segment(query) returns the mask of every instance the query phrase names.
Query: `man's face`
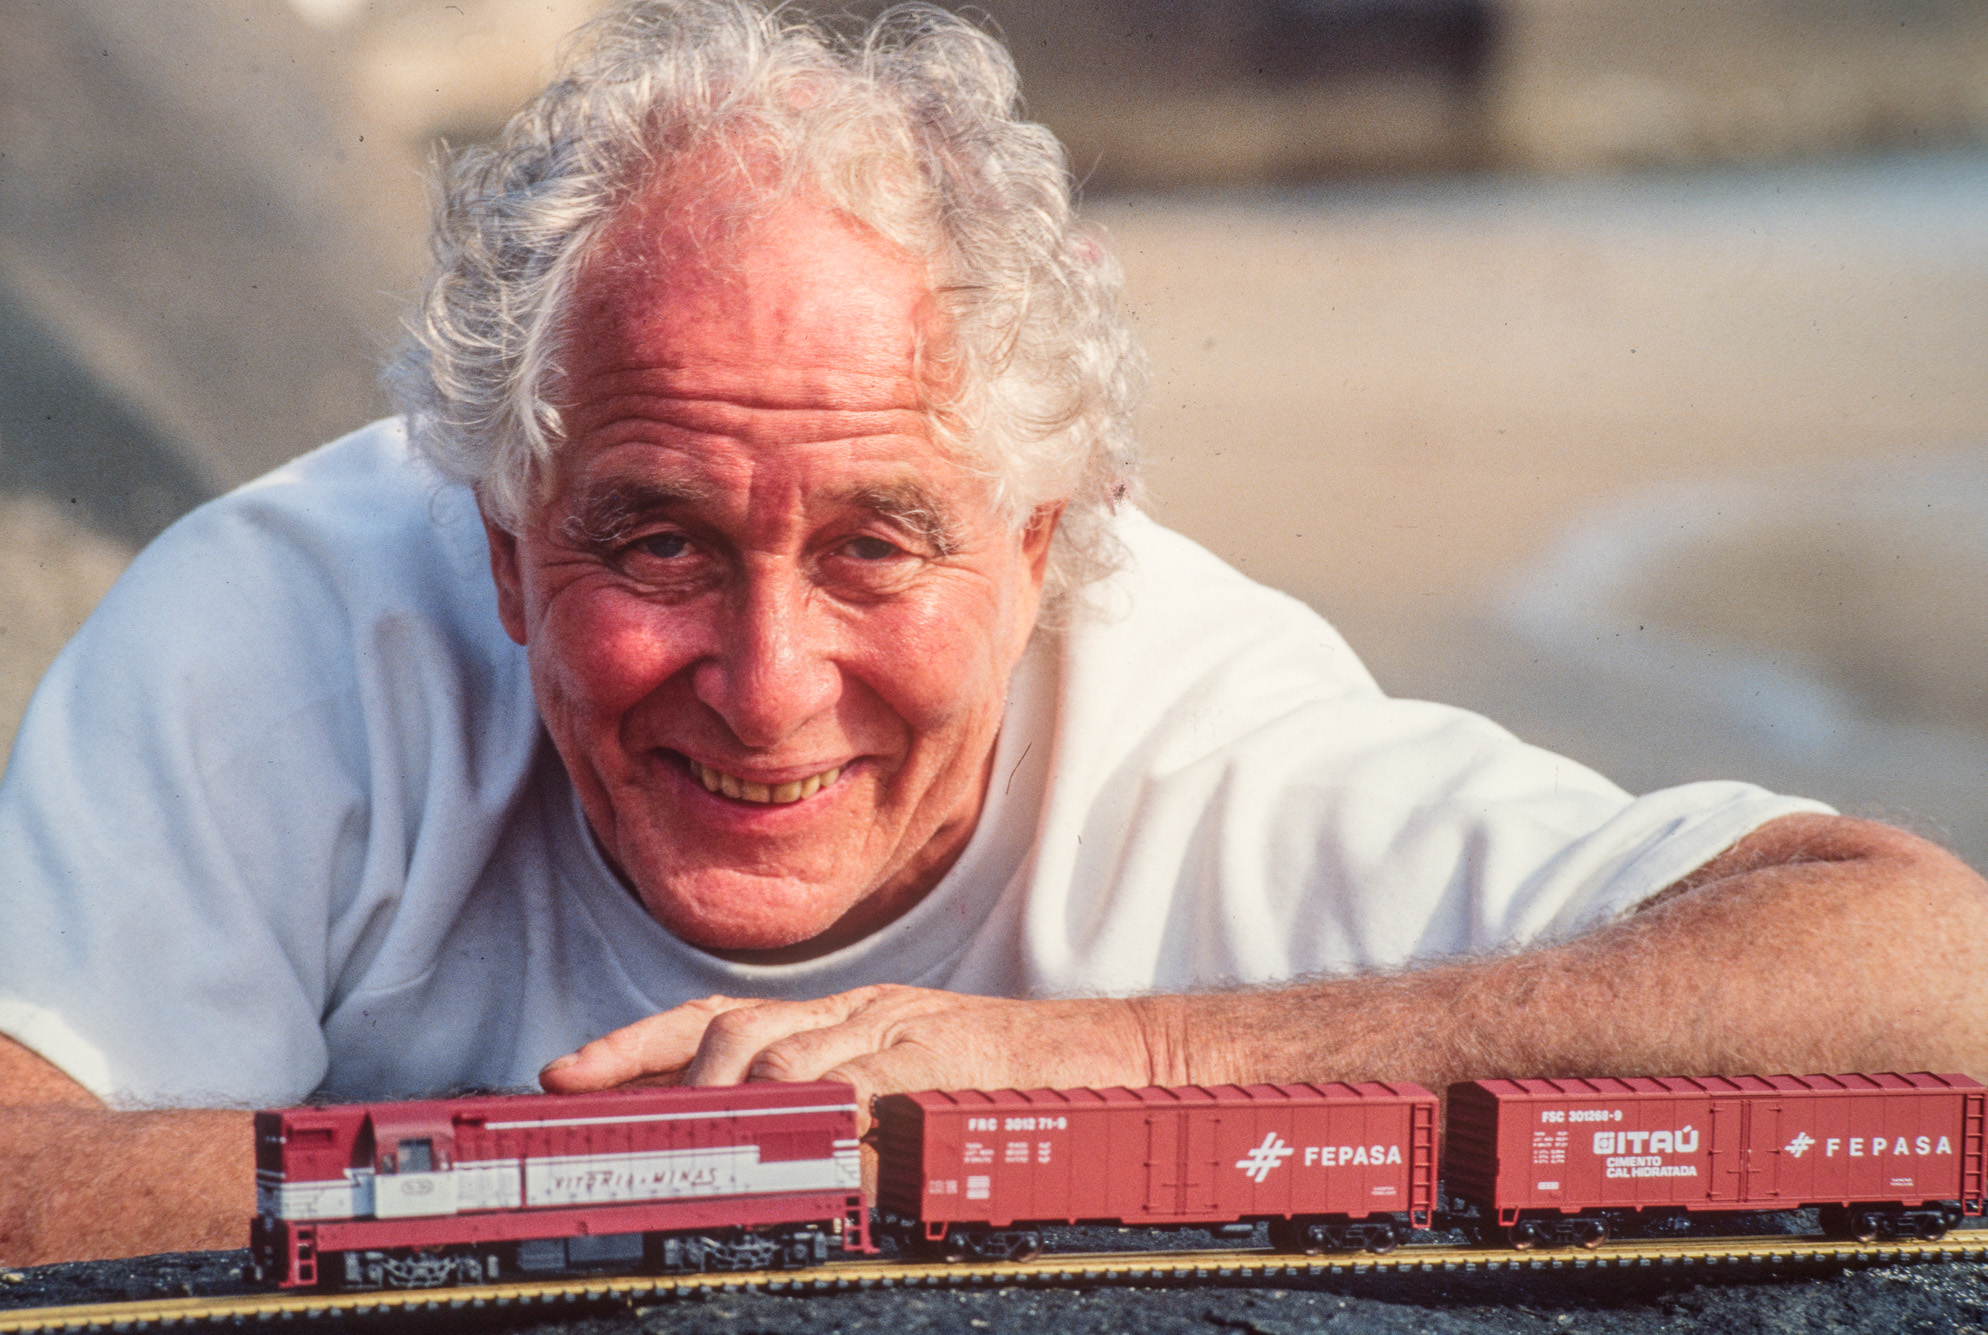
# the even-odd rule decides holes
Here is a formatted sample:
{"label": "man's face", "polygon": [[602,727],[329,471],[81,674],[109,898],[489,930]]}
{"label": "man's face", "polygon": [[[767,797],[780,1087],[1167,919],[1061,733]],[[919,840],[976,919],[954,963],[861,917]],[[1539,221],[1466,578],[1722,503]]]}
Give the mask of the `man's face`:
{"label": "man's face", "polygon": [[931,306],[923,267],[852,223],[807,201],[786,202],[733,238],[686,226],[653,198],[625,209],[577,286],[561,406],[567,431],[550,492],[516,535],[489,529],[502,618],[511,636],[526,646],[538,705],[601,845],[657,918],[680,938],[712,950],[817,953],[867,934],[912,905],[956,859],[977,820],[1007,682],[1036,616],[1053,514],[1017,535],[987,505],[984,484],[943,455],[930,436],[913,367],[917,333]]}

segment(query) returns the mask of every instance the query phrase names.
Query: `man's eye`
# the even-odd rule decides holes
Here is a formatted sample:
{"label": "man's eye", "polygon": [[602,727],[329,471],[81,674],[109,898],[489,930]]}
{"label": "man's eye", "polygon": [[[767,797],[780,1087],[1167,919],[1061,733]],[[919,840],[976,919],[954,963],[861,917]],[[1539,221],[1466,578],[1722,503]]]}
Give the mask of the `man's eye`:
{"label": "man's eye", "polygon": [[684,535],[673,533],[661,533],[638,540],[633,546],[643,555],[664,560],[675,559],[685,554],[690,546]]}
{"label": "man's eye", "polygon": [[849,542],[845,549],[848,554],[859,560],[869,562],[886,560],[900,553],[900,548],[880,538],[865,536],[856,538]]}

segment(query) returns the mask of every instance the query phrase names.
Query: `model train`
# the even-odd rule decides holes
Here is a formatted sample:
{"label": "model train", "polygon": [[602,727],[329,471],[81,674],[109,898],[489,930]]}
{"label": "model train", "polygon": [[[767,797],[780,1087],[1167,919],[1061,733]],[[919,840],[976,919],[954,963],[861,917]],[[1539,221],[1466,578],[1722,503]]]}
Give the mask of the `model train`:
{"label": "model train", "polygon": [[875,1100],[871,1142],[879,1155],[875,1210],[862,1193],[854,1091],[835,1082],[648,1089],[576,1096],[520,1095],[272,1110],[255,1117],[258,1196],[252,1246],[258,1276],[283,1286],[419,1287],[579,1269],[736,1270],[808,1265],[877,1253],[880,1242],[940,1258],[1024,1259],[1040,1250],[1045,1225],[1090,1223],[1245,1234],[1266,1222],[1273,1247],[1296,1252],[1394,1248],[1416,1228],[1460,1227],[1487,1244],[1588,1246],[1685,1217],[1820,1208],[1826,1230],[1858,1238],[1938,1236],[1984,1206],[1984,1086],[1961,1074],[1491,1080],[1452,1086],[1439,1195],[1435,1097],[1418,1085],[1381,1083],[894,1094]]}

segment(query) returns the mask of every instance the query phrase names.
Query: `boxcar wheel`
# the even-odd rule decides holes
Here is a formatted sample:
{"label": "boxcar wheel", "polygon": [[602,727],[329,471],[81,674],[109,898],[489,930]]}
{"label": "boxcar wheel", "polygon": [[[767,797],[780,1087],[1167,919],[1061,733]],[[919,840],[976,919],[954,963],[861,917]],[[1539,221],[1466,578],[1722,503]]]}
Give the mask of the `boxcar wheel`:
{"label": "boxcar wheel", "polygon": [[1401,1238],[1392,1225],[1367,1232],[1365,1244],[1367,1250],[1377,1254],[1391,1253],[1400,1244]]}
{"label": "boxcar wheel", "polygon": [[1326,1248],[1320,1232],[1308,1218],[1271,1219],[1268,1229],[1269,1241],[1273,1249],[1280,1252],[1313,1255],[1322,1254]]}
{"label": "boxcar wheel", "polygon": [[1609,1228],[1607,1220],[1596,1218],[1580,1219],[1574,1226],[1574,1237],[1577,1244],[1586,1249],[1594,1249],[1599,1247],[1609,1238]]}
{"label": "boxcar wheel", "polygon": [[1861,1243],[1869,1243],[1877,1240],[1883,1231],[1883,1219],[1880,1212],[1862,1207],[1848,1207],[1838,1205],[1822,1207],[1820,1221],[1825,1232],[1832,1236],[1849,1238]]}
{"label": "boxcar wheel", "polygon": [[1542,1230],[1537,1220],[1522,1218],[1506,1230],[1507,1239],[1511,1247],[1518,1250],[1532,1250],[1540,1246],[1542,1241]]}
{"label": "boxcar wheel", "polygon": [[925,1236],[917,1236],[912,1239],[912,1249],[923,1259],[950,1264],[957,1264],[965,1260],[969,1251],[969,1245],[965,1236],[958,1230],[949,1228],[944,1236],[936,1239]]}

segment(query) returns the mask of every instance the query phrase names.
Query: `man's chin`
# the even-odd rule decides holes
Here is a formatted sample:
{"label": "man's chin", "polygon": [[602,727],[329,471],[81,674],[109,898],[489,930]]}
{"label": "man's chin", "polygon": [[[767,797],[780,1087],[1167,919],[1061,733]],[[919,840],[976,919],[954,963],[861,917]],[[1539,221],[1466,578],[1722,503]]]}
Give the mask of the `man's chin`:
{"label": "man's chin", "polygon": [[747,889],[731,888],[722,895],[686,895],[680,891],[640,895],[652,915],[679,940],[715,955],[740,962],[792,962],[826,954],[858,938],[835,930],[848,913],[853,895],[825,887],[787,883],[776,890],[762,882]]}

